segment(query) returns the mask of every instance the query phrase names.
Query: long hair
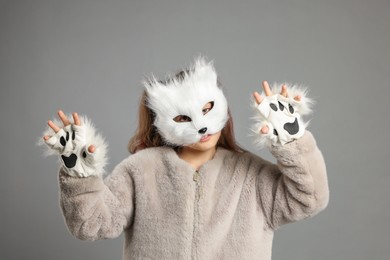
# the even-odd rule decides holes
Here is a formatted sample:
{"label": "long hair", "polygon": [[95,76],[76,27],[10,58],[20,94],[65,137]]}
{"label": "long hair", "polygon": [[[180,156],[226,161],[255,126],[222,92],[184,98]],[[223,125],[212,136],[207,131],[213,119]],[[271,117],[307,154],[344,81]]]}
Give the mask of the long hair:
{"label": "long hair", "polygon": [[[168,146],[173,146],[166,143],[153,123],[155,119],[155,114],[147,105],[148,99],[146,90],[144,90],[139,105],[138,126],[134,135],[130,140],[128,146],[129,152],[133,154],[143,149],[151,147]],[[221,131],[221,135],[216,145],[235,152],[244,152],[245,150],[240,147],[235,141],[233,121],[231,114],[228,108],[228,118],[227,122],[225,126]],[[181,71],[174,76],[181,81],[184,77],[185,71]],[[171,79],[167,79],[167,81],[160,81],[164,84]],[[218,82],[219,87],[221,82]],[[175,148],[180,148],[176,146]]]}

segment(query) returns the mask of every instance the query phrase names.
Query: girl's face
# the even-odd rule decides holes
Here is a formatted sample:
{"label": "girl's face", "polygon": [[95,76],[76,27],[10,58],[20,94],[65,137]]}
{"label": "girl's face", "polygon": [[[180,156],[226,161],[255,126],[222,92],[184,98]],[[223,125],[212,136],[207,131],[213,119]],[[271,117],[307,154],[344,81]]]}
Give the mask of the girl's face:
{"label": "girl's face", "polygon": [[166,143],[178,146],[187,146],[199,143],[200,147],[204,147],[209,145],[209,139],[217,139],[218,134],[224,127],[228,119],[228,108],[226,99],[222,91],[218,86],[217,81],[217,76],[213,66],[205,61],[198,61],[192,70],[186,74],[184,78],[180,80],[175,79],[164,83],[152,79],[145,84],[148,96],[147,103],[148,107],[155,112],[156,117],[153,123],[156,127]]}
{"label": "girl's face", "polygon": [[[206,151],[210,149],[214,149],[216,146],[221,135],[221,131],[219,131],[213,134],[209,134],[205,133],[199,140],[198,142],[188,145],[186,147],[200,151]],[[213,106],[213,103],[209,102],[202,108],[202,113],[205,115],[212,110]],[[186,121],[182,118],[180,118],[182,122]]]}

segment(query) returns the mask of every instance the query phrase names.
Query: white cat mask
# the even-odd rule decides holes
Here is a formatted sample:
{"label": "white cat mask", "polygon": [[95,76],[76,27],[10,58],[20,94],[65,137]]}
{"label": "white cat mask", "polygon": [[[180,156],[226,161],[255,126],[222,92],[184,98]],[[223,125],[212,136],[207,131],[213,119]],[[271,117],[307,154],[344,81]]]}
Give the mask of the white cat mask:
{"label": "white cat mask", "polygon": [[[216,133],[223,129],[228,119],[228,108],[226,99],[222,91],[217,84],[217,76],[212,62],[207,62],[202,58],[198,58],[190,69],[182,73],[181,77],[173,77],[169,78],[163,82],[155,79],[154,77],[143,82],[147,92],[147,105],[156,115],[154,123],[161,135],[167,143],[180,146],[193,144],[199,142],[201,138],[207,135]],[[212,109],[205,113],[203,109],[208,102]],[[187,120],[181,122],[177,122],[178,115]]]}

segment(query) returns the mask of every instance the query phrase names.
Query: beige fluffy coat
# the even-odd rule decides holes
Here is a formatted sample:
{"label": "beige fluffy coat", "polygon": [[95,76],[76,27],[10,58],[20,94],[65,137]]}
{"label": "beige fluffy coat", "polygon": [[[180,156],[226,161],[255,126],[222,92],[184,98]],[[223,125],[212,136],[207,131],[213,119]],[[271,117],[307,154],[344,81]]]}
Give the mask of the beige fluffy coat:
{"label": "beige fluffy coat", "polygon": [[60,187],[61,205],[66,222],[71,233],[80,239],[93,240],[118,237],[124,231],[125,237],[123,259],[225,259],[259,259],[266,260],[271,259],[273,233],[281,225],[309,217],[324,209],[328,202],[328,187],[324,160],[311,133],[307,131],[303,137],[286,145],[271,147],[271,151],[277,160],[277,164],[272,164],[248,152],[238,153],[218,148],[214,158],[203,165],[197,173],[188,163],[179,158],[173,148],[163,147],[145,149],[123,160],[105,180],[99,177],[77,178],[71,177],[60,171]]}

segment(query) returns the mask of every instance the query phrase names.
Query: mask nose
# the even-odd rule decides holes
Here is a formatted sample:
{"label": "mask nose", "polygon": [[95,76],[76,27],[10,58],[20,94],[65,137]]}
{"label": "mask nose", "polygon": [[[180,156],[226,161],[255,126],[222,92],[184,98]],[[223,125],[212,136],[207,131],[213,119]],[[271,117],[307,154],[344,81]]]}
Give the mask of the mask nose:
{"label": "mask nose", "polygon": [[207,127],[205,127],[201,129],[197,132],[200,134],[204,134],[207,130]]}

